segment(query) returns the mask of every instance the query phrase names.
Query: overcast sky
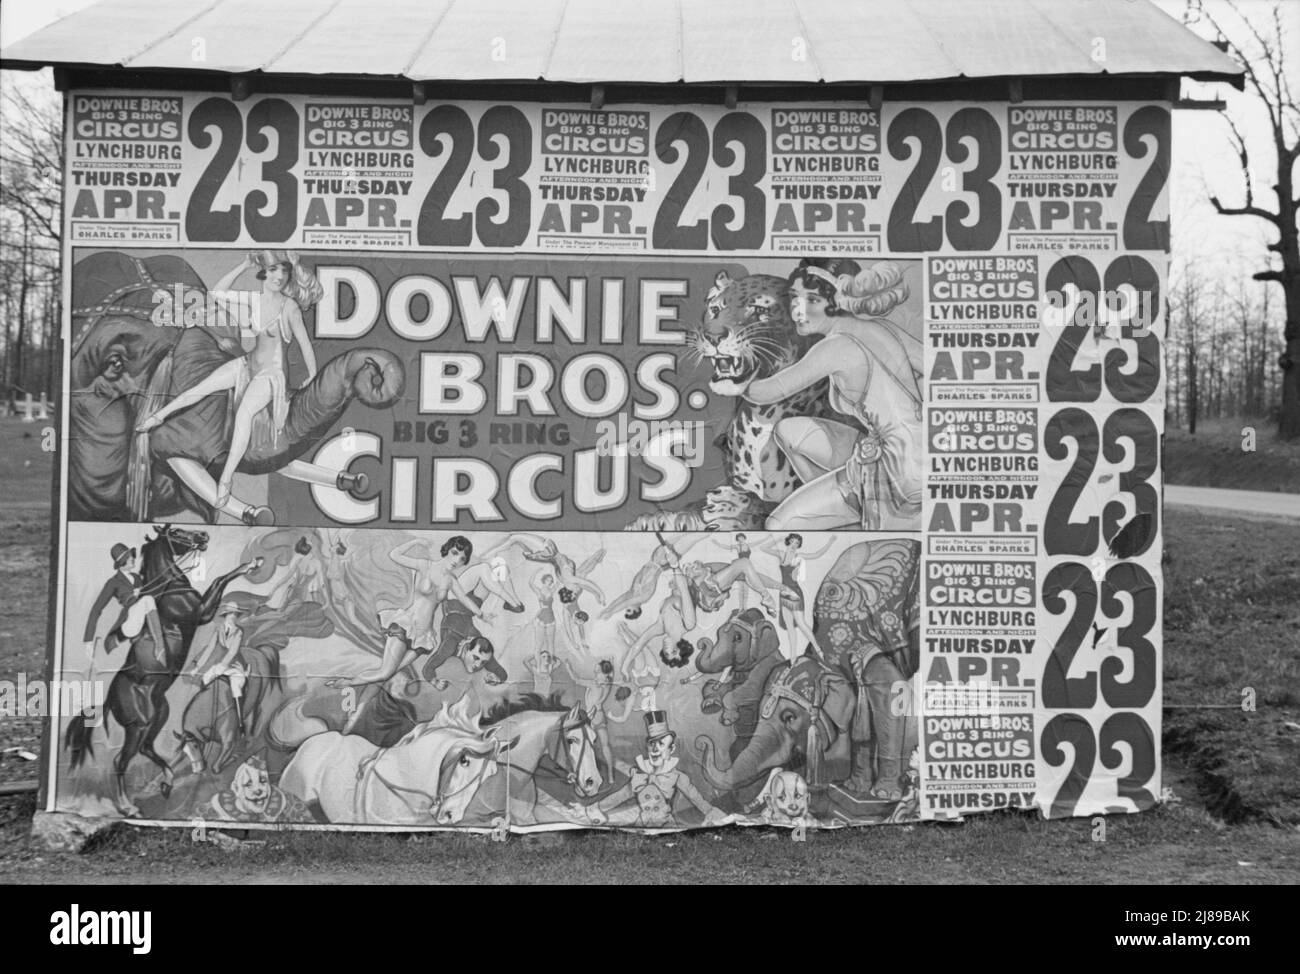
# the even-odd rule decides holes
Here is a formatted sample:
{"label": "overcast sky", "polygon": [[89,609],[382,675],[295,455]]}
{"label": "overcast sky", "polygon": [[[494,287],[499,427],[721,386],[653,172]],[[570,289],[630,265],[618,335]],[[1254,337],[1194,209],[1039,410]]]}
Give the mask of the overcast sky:
{"label": "overcast sky", "polygon": [[[1226,206],[1242,203],[1238,162],[1227,140],[1227,125],[1215,112],[1183,111],[1175,113],[1171,195],[1174,255],[1196,259],[1210,275],[1230,277],[1261,268],[1268,257],[1263,245],[1271,238],[1263,221],[1241,217],[1231,218],[1217,216],[1207,199],[1207,187],[1219,195]],[[1225,85],[1207,86],[1184,82],[1184,94],[1200,98],[1224,97],[1253,149],[1252,162],[1256,171],[1256,203],[1271,208],[1276,202],[1271,189],[1275,176],[1267,171],[1275,164],[1265,117],[1248,98]],[[90,4],[96,0],[5,0],[0,7],[0,43],[7,44]],[[1300,1],[1282,4],[1288,16],[1290,64],[1296,75],[1293,88],[1300,92]],[[1238,7],[1255,21],[1268,11],[1266,0],[1239,0]],[[1183,20],[1188,0],[1153,0],[1175,19]],[[1226,23],[1236,22],[1222,0],[1204,0],[1204,7]],[[51,84],[46,70],[27,83]],[[1204,36],[1212,36],[1203,22],[1191,26]]]}

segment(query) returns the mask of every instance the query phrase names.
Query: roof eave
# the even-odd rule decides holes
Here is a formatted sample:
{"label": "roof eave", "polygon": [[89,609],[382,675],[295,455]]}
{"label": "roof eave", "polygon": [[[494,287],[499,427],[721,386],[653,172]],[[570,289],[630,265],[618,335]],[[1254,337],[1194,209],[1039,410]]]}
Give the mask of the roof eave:
{"label": "roof eave", "polygon": [[173,76],[188,74],[206,77],[273,77],[309,81],[313,79],[352,80],[358,81],[465,84],[617,85],[679,87],[742,85],[746,87],[837,87],[871,85],[948,84],[966,81],[987,82],[1018,77],[1046,81],[1081,79],[1149,80],[1186,78],[1204,83],[1226,83],[1238,90],[1244,89],[1245,69],[1234,72],[1214,70],[1135,72],[1109,72],[1018,75],[957,75],[895,79],[870,78],[826,80],[792,79],[771,79],[757,80],[726,77],[694,79],[690,81],[617,78],[566,79],[558,78],[483,76],[443,77],[414,77],[402,74],[357,74],[345,72],[294,73],[254,71],[236,72],[195,68],[136,68],[115,64],[0,58],[0,69],[34,71],[49,67],[73,70]]}

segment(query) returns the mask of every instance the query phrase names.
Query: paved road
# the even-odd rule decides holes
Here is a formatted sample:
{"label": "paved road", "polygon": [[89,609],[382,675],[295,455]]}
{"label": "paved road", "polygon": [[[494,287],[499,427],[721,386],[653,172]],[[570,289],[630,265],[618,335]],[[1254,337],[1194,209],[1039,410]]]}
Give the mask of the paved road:
{"label": "paved road", "polygon": [[1164,496],[1166,505],[1210,509],[1227,513],[1300,519],[1300,494],[1281,493],[1258,491],[1166,485]]}

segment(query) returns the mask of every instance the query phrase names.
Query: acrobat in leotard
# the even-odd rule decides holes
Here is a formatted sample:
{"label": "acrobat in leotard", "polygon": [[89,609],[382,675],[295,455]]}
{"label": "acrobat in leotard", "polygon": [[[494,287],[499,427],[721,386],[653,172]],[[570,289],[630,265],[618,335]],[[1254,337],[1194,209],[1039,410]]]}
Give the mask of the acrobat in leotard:
{"label": "acrobat in leotard", "polygon": [[695,595],[688,579],[682,571],[673,569],[673,590],[662,602],[657,619],[638,636],[624,623],[619,623],[619,631],[627,647],[620,669],[624,678],[635,683],[641,696],[640,705],[647,710],[657,709],[657,690],[661,676],[658,661],[675,668],[685,666],[696,649],[686,636],[697,624]]}
{"label": "acrobat in leotard", "polygon": [[786,651],[787,658],[793,660],[799,656],[798,639],[801,634],[808,642],[816,654],[821,654],[821,648],[806,617],[806,602],[802,586],[806,578],[806,558],[818,558],[828,550],[832,542],[828,541],[818,551],[803,553],[803,537],[792,532],[779,541],[773,539],[762,546],[762,550],[778,556],[782,584],[779,623],[781,629],[789,632],[789,641]]}
{"label": "acrobat in leotard", "polygon": [[[415,572],[412,595],[407,605],[394,611],[380,610],[379,619],[385,639],[383,654],[377,665],[355,677],[336,678],[326,681],[326,686],[341,689],[382,685],[423,654],[432,654],[440,645],[440,635],[434,628],[434,616],[439,606],[452,596],[464,603],[470,615],[484,618],[485,614],[463,588],[453,571],[467,563],[473,552],[472,542],[462,536],[455,536],[443,544],[439,559],[419,558],[408,553],[415,546],[422,543],[419,539],[405,543],[393,551],[390,556],[393,561]],[[344,733],[350,732],[370,699],[368,694],[357,706],[350,717]]]}

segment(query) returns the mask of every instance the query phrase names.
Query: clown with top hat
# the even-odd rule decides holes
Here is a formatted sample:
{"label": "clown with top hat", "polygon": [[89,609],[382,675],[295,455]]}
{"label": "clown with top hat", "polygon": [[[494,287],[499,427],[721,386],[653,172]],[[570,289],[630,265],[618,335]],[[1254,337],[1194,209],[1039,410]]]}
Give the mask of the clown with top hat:
{"label": "clown with top hat", "polygon": [[644,714],[646,726],[645,752],[637,757],[635,766],[628,769],[631,777],[623,786],[587,810],[592,823],[651,828],[682,828],[675,811],[677,795],[681,795],[703,815],[705,825],[723,825],[730,817],[706,801],[685,772],[678,768],[677,735],[669,726],[667,712],[654,709]]}

